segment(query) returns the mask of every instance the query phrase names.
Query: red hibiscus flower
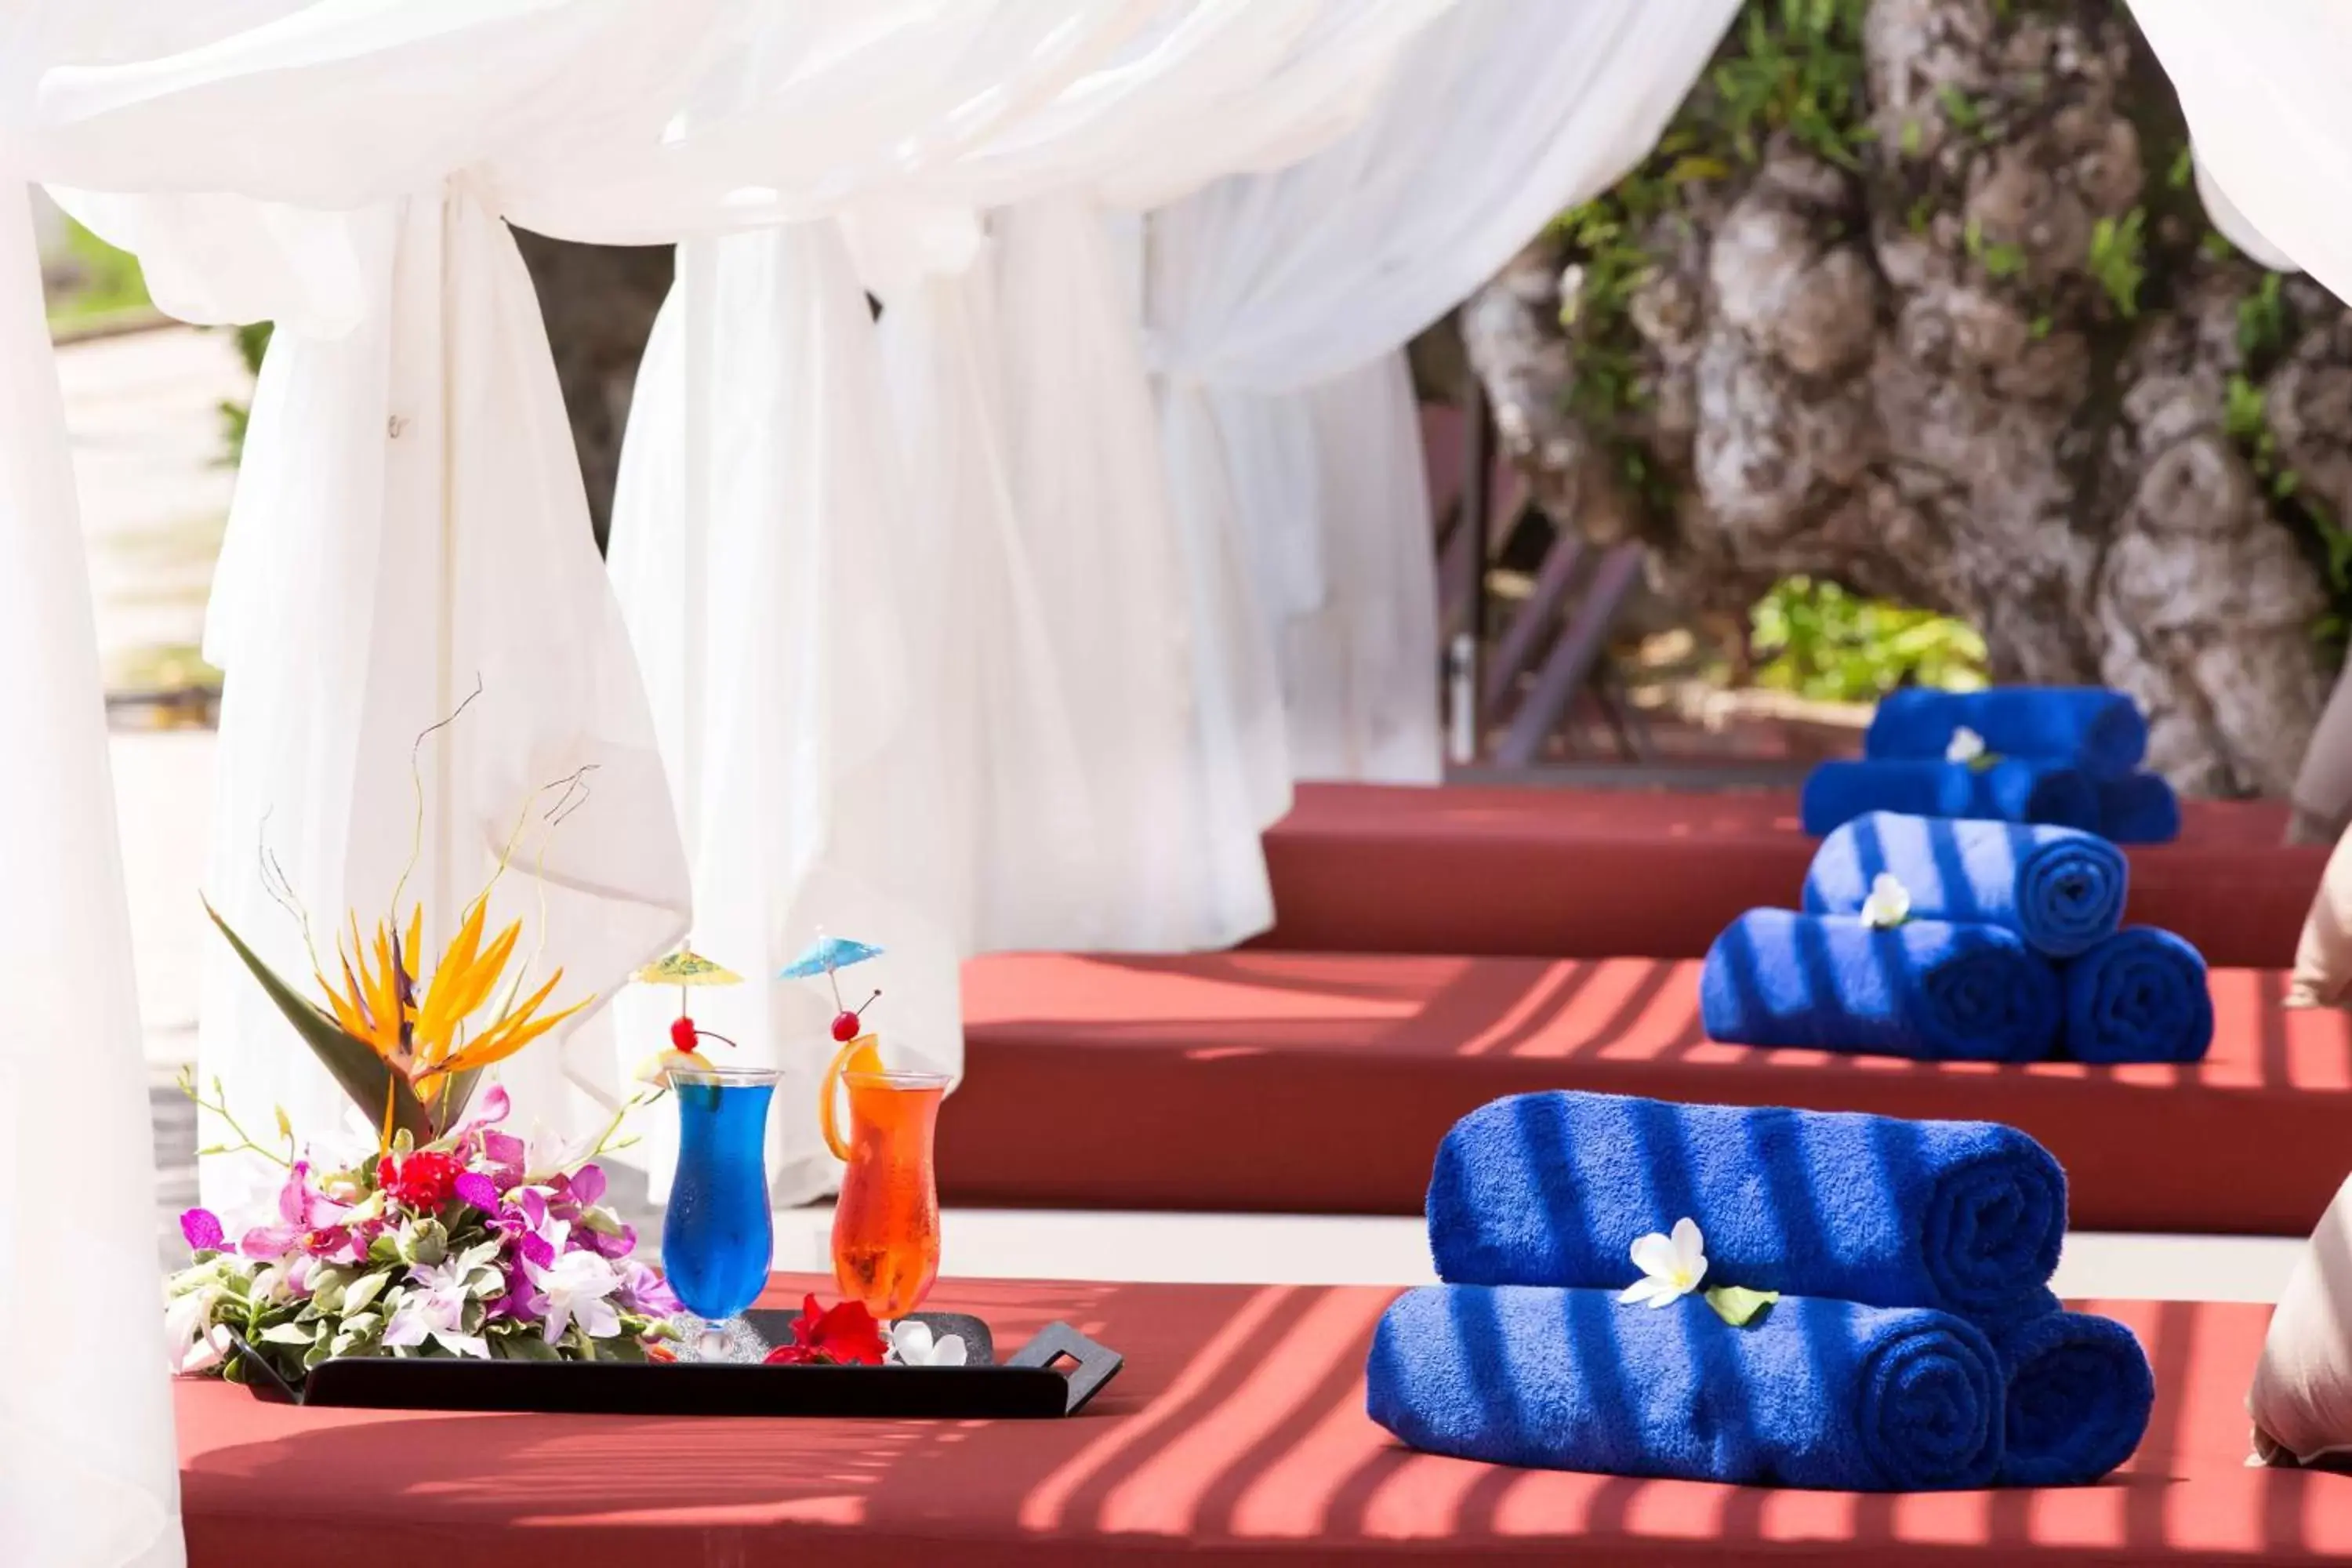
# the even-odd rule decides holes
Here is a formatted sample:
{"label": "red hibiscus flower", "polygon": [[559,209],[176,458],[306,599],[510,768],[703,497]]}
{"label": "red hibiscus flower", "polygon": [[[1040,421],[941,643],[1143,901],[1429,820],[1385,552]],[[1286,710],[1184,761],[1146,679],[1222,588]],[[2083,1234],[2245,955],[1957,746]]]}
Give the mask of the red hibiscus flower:
{"label": "red hibiscus flower", "polygon": [[391,1154],[381,1158],[377,1170],[378,1186],[407,1207],[428,1213],[438,1209],[455,1195],[456,1184],[465,1167],[451,1153],[427,1151],[414,1152],[397,1161]]}
{"label": "red hibiscus flower", "polygon": [[847,1300],[820,1313],[816,1297],[813,1293],[805,1297],[803,1315],[793,1324],[793,1343],[772,1350],[765,1359],[769,1364],[883,1364],[887,1352],[877,1322],[862,1301]]}

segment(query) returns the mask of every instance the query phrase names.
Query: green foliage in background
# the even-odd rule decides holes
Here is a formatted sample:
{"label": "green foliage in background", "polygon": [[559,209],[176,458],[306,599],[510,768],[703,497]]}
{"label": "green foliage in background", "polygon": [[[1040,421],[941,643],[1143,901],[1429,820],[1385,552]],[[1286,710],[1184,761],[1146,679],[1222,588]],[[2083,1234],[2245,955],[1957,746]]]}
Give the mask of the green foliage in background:
{"label": "green foliage in background", "polygon": [[1670,507],[1672,500],[1633,427],[1651,403],[1642,373],[1642,344],[1629,317],[1629,304],[1654,265],[1645,245],[1659,223],[1675,221],[1686,190],[1758,163],[1771,136],[1784,132],[1815,153],[1847,169],[1860,169],[1859,145],[1865,141],[1861,26],[1870,0],[1751,0],[1745,16],[1651,156],[1611,190],[1558,217],[1551,227],[1570,268],[1562,291],[1561,323],[1576,343],[1576,373],[1566,395],[1580,422],[1609,441],[1624,480],[1654,508]]}
{"label": "green foliage in background", "polygon": [[1986,684],[1984,640],[1973,628],[1953,618],[1852,595],[1833,582],[1794,575],[1777,584],[1751,611],[1752,646],[1766,659],[1757,672],[1758,684],[1818,700],[1867,703],[1906,683],[1956,690],[1979,689]]}
{"label": "green foliage in background", "polygon": [[2282,460],[2268,418],[2267,397],[2261,384],[2278,364],[2295,326],[2279,274],[2266,272],[2237,306],[2237,344],[2246,360],[2245,369],[2231,377],[2224,390],[2223,428],[2270,496],[2274,514],[2294,531],[2323,570],[2332,605],[2313,626],[2313,636],[2324,645],[2340,647],[2352,626],[2352,533],[2322,500],[2303,489],[2299,473]]}
{"label": "green foliage in background", "polygon": [[[219,405],[226,451],[224,461],[228,467],[237,466],[241,461],[250,415],[250,403],[224,399]],[[273,333],[273,323],[266,321],[243,325],[234,329],[236,346],[248,373],[257,376]]]}
{"label": "green foliage in background", "polygon": [[78,223],[68,220],[67,248],[79,275],[69,286],[56,291],[47,302],[47,317],[51,326],[79,326],[152,308],[137,258],[117,249]]}

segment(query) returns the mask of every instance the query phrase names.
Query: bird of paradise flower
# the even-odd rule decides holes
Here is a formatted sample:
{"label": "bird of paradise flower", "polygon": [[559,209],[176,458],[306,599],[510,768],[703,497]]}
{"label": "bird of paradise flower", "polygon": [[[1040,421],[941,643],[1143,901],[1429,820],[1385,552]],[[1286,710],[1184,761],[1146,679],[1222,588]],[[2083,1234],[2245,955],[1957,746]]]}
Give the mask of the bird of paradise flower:
{"label": "bird of paradise flower", "polygon": [[528,996],[519,996],[532,961],[525,960],[500,994],[523,929],[519,918],[486,941],[489,899],[528,826],[531,806],[551,790],[563,793],[544,816],[551,831],[584,799],[583,771],[533,793],[483,889],[463,909],[458,930],[428,970],[419,964],[425,950],[422,904],[414,905],[404,931],[387,916],[364,936],[354,911],[335,943],[341,982],[331,979],[310,940],[309,923],[285,889],[279,895],[301,921],[321,1004],[305,996],[270,968],[206,901],[205,910],[263,989],[349,1097],[380,1124],[383,1147],[404,1130],[421,1143],[440,1136],[461,1114],[483,1070],[510,1058],[596,1001],[592,994],[553,1012],[542,1012],[564,975],[561,968]]}

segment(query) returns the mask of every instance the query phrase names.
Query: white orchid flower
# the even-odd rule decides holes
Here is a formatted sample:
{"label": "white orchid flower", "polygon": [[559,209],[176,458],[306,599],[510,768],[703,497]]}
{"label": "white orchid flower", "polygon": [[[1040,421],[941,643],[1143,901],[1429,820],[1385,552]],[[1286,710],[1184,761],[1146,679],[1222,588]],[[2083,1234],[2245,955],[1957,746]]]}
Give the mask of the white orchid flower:
{"label": "white orchid flower", "polygon": [[913,1367],[965,1365],[969,1357],[964,1339],[952,1333],[935,1338],[929,1324],[916,1320],[903,1320],[888,1327],[886,1336],[889,1344],[889,1363]]}
{"label": "white orchid flower", "polygon": [[394,1309],[380,1342],[387,1348],[412,1348],[424,1344],[428,1338],[454,1355],[488,1360],[490,1351],[484,1336],[464,1332],[463,1321],[470,1296],[468,1277],[472,1267],[467,1256],[446,1259],[439,1265],[421,1265],[411,1268],[401,1300]]}
{"label": "white orchid flower", "polygon": [[1901,925],[1909,916],[1913,901],[1905,885],[1892,873],[1881,872],[1874,878],[1859,916],[1863,924],[1873,929],[1890,930]]}
{"label": "white orchid flower", "polygon": [[223,1358],[211,1321],[211,1313],[226,1295],[225,1288],[216,1283],[205,1284],[171,1299],[166,1307],[164,1324],[168,1364],[174,1373],[197,1373],[219,1363]]}
{"label": "white orchid flower", "polygon": [[608,1299],[621,1287],[621,1277],[611,1262],[591,1250],[563,1253],[551,1268],[526,1266],[531,1279],[547,1299],[544,1337],[551,1345],[559,1340],[572,1322],[577,1321],[585,1334],[593,1340],[618,1336],[622,1328],[617,1307]]}
{"label": "white orchid flower", "polygon": [[1620,1304],[1645,1303],[1657,1310],[1697,1289],[1708,1268],[1700,1229],[1689,1216],[1677,1220],[1670,1235],[1653,1233],[1642,1237],[1631,1246],[1631,1259],[1644,1276],[1619,1295]]}
{"label": "white orchid flower", "polygon": [[1981,735],[1967,725],[1956,726],[1948,742],[1945,755],[1947,762],[1964,763],[1976,762],[1986,754],[1986,742]]}

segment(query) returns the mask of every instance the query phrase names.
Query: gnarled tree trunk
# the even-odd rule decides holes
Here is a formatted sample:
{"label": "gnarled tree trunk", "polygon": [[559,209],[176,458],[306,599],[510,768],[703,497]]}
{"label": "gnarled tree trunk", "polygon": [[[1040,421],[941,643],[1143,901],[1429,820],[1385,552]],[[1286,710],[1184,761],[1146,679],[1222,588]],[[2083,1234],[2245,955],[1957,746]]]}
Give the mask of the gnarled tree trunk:
{"label": "gnarled tree trunk", "polygon": [[1567,238],[1538,241],[1465,308],[1463,331],[1510,450],[1555,520],[1601,539],[1643,538],[1661,586],[1705,614],[1738,616],[1780,577],[1801,573],[1966,618],[1982,631],[1999,680],[2108,683],[2134,694],[2152,717],[2151,762],[2189,792],[2285,794],[2326,693],[2330,658],[2315,630],[2331,607],[2323,535],[2352,511],[2352,321],[2315,285],[2277,280],[2213,240],[2192,191],[2176,100],[2122,6],[2100,1],[1874,0],[1858,37],[1867,128],[1850,169],[1780,133],[1753,160],[1684,184],[1641,236],[1649,262],[1617,322],[1639,364],[1639,393],[1612,416],[1596,417],[1571,391],[1609,323],[1576,309],[1582,259]]}

